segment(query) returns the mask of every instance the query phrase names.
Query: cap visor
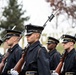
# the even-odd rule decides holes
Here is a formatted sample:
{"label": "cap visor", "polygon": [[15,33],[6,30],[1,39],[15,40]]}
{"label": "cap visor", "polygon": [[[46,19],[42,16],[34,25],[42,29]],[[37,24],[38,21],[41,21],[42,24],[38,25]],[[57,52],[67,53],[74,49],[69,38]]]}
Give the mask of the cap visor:
{"label": "cap visor", "polygon": [[29,32],[31,33],[28,33],[24,36],[29,36],[34,32]]}
{"label": "cap visor", "polygon": [[69,41],[64,41],[61,43],[67,43]]}

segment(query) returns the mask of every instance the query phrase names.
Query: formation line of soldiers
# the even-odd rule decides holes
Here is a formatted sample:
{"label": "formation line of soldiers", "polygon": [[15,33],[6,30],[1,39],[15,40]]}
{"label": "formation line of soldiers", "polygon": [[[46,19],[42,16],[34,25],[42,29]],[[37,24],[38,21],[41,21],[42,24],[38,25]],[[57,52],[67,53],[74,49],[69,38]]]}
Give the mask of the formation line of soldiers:
{"label": "formation line of soldiers", "polygon": [[[42,32],[44,28],[40,26],[34,25],[28,24],[30,25],[26,25],[25,28],[27,30],[27,34],[25,35],[27,39],[28,45],[24,50],[25,50],[23,53],[23,49],[19,46],[18,42],[20,41],[21,35],[20,37],[21,33],[22,32],[15,30],[6,30],[7,33],[5,37],[5,41],[10,48],[8,49],[6,54],[5,55],[2,59],[0,63],[0,75],[76,75],[76,51],[74,47],[76,40],[76,38],[73,36],[65,34],[63,34],[61,38],[63,39],[62,44],[63,47],[65,52],[66,52],[66,55],[64,60],[62,64],[60,65],[64,65],[62,67],[62,69],[60,69],[60,73],[58,73],[56,69],[58,65],[61,61],[62,57],[61,59],[62,55],[56,50],[56,48],[59,42],[59,40],[55,38],[50,36],[48,37],[47,48],[49,51],[48,53],[46,49],[46,48],[42,46],[42,45],[39,40]],[[59,70],[60,66],[58,69]],[[6,55],[7,54],[9,55]]]}

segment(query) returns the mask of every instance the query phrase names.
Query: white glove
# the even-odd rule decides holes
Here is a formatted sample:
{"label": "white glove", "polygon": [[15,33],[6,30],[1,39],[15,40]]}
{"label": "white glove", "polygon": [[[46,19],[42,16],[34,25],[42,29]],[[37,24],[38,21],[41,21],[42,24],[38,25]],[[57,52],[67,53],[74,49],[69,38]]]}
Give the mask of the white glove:
{"label": "white glove", "polygon": [[11,69],[10,72],[11,75],[18,75],[19,73],[13,69]]}
{"label": "white glove", "polygon": [[52,74],[51,72],[51,75],[60,75],[56,72],[54,70]]}

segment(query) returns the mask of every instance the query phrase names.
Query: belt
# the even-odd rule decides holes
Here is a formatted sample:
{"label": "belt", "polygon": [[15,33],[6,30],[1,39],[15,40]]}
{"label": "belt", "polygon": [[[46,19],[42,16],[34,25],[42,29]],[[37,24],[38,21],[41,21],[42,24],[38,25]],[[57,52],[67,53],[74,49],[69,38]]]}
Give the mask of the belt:
{"label": "belt", "polygon": [[66,72],[65,75],[74,75],[74,72]]}
{"label": "belt", "polygon": [[37,71],[26,71],[25,75],[37,75]]}

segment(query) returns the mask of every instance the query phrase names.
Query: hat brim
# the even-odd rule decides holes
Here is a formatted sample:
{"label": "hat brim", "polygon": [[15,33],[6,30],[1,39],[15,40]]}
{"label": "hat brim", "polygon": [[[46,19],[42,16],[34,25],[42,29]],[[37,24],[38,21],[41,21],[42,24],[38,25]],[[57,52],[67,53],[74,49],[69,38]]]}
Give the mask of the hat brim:
{"label": "hat brim", "polygon": [[27,33],[25,36],[29,36],[34,33],[32,32]]}
{"label": "hat brim", "polygon": [[61,43],[68,43],[70,41],[64,41]]}
{"label": "hat brim", "polygon": [[6,33],[14,33],[21,34],[21,32],[16,30],[7,30],[9,29],[5,30],[8,32]]}
{"label": "hat brim", "polygon": [[4,39],[6,40],[11,38],[13,36],[8,36]]}

